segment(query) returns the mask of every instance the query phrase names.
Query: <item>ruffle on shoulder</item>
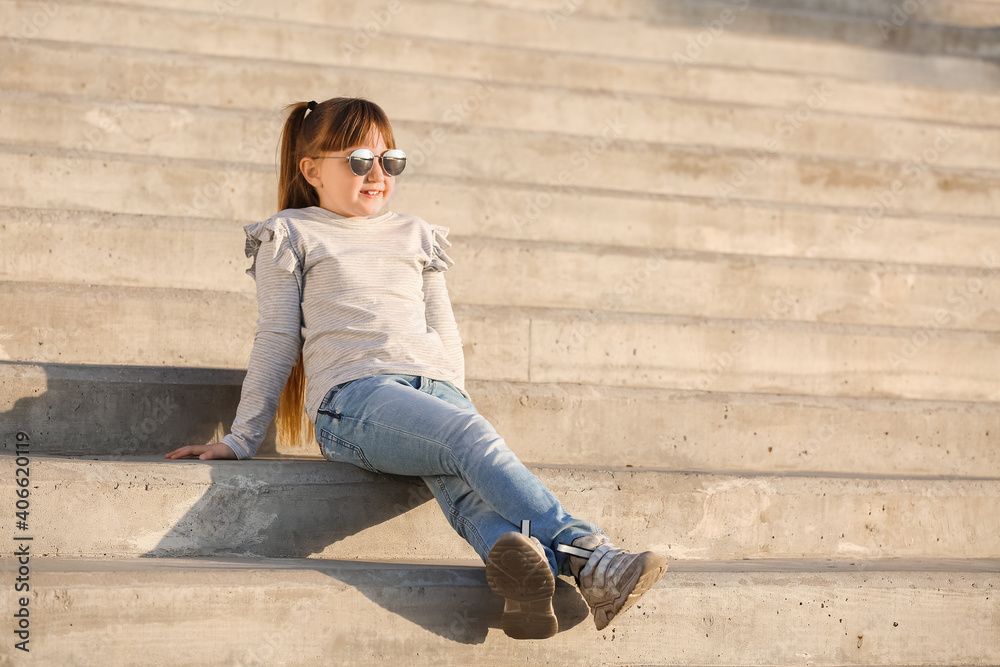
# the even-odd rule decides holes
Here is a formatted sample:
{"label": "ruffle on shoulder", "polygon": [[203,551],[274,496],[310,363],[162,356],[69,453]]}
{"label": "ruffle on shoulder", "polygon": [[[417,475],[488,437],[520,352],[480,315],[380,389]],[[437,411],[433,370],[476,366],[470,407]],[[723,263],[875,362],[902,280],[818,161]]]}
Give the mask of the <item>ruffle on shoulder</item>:
{"label": "ruffle on shoulder", "polygon": [[426,270],[445,271],[454,265],[454,261],[449,257],[445,251],[453,245],[446,238],[450,230],[446,227],[428,223],[433,232],[433,251],[430,263]]}
{"label": "ruffle on shoulder", "polygon": [[256,280],[255,272],[259,248],[265,242],[275,240],[273,259],[274,263],[281,268],[293,273],[298,263],[298,259],[292,247],[286,222],[280,218],[272,218],[268,220],[251,224],[244,227],[246,238],[245,250],[246,256],[254,259],[253,263],[245,272]]}

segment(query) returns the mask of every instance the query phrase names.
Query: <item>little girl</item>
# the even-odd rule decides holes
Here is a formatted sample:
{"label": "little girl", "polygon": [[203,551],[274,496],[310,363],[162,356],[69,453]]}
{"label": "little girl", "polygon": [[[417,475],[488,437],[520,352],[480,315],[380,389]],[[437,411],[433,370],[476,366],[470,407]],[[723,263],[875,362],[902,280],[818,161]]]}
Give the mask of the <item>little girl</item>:
{"label": "little girl", "polygon": [[278,215],[246,227],[246,253],[255,260],[247,273],[257,281],[258,327],[232,432],[215,444],[182,447],[166,454],[166,458],[249,459],[255,454],[275,413],[280,437],[294,440],[312,426],[324,457],[379,472],[423,478],[453,527],[484,559],[489,587],[506,600],[501,627],[514,639],[550,638],[559,628],[551,603],[557,574],[573,575],[601,630],[651,588],[667,569],[666,558],[650,552],[634,554],[613,546],[600,527],[569,515],[549,490],[519,461],[488,421],[477,412],[464,388],[464,353],[442,273],[454,264],[447,254],[449,229],[385,209],[407,157],[396,148],[390,123],[380,106],[364,99],[338,98],[292,105],[281,136]]}

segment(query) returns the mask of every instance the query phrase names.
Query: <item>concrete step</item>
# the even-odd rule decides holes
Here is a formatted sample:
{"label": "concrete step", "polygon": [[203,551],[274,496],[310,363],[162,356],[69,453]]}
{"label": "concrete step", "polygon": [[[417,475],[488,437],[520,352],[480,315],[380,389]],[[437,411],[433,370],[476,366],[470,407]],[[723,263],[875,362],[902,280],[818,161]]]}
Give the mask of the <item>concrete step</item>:
{"label": "concrete step", "polygon": [[476,381],[468,384],[475,403],[522,459],[546,464],[653,467],[675,470],[713,470],[868,475],[1000,477],[1000,429],[996,428],[1000,403],[950,403],[878,399],[815,398],[807,396],[674,391],[571,384],[491,383]]}
{"label": "concrete step", "polygon": [[[969,169],[995,169],[1000,163],[1000,129],[939,122],[914,121],[826,112],[819,96],[813,96],[804,88],[802,112],[797,117],[785,108],[749,107],[670,99],[617,98],[596,92],[541,89],[523,86],[482,85],[467,81],[420,82],[424,95],[420,104],[407,104],[401,115],[393,116],[394,127],[418,168],[433,160],[439,144],[447,142],[457,123],[470,128],[494,128],[536,140],[539,132],[568,136],[583,146],[603,133],[612,119],[616,138],[742,150],[749,161],[758,151],[769,158],[781,154],[834,158],[906,162],[919,156],[922,150],[951,143],[934,161],[936,166]],[[123,110],[120,100],[14,91],[0,94],[0,115],[20,120],[0,130],[0,144],[76,149],[83,145],[101,151],[165,157],[273,164],[274,154],[266,146],[276,144],[282,120],[275,112],[252,109],[221,110],[203,107],[142,102]],[[379,96],[382,104],[402,108],[406,94],[413,91],[415,82],[399,75],[401,85]],[[447,108],[443,100],[470,100],[462,114],[460,101]],[[511,108],[525,109],[515,116],[508,113]],[[583,109],[568,115],[568,109]]]}
{"label": "concrete step", "polygon": [[[1000,477],[1000,404],[864,399],[825,399],[805,396],[707,393],[597,386],[470,381],[466,384],[477,407],[522,459],[541,464],[652,468],[677,470],[776,473],[781,472],[897,476]],[[0,362],[0,404],[8,431],[25,430],[33,439],[35,453],[60,456],[160,455],[183,444],[200,444],[219,439],[231,426],[239,400],[242,370],[48,364]],[[321,457],[316,442],[276,449],[270,433],[256,456]],[[2,452],[14,452],[11,434]]]}
{"label": "concrete step", "polygon": [[[447,275],[453,303],[717,317],[920,327],[942,314],[940,328],[1000,331],[1000,227],[995,227],[996,261],[975,269],[786,259],[616,247],[612,244],[590,245],[508,241],[452,235],[454,266]],[[5,250],[0,262],[0,280],[233,291],[255,296],[255,283],[245,275],[244,238],[237,224],[184,226],[127,216],[61,213],[51,217],[34,212],[0,209],[0,244]]]}
{"label": "concrete step", "polygon": [[[753,64],[753,44],[743,41],[747,36],[760,37],[775,42],[797,42],[808,47],[817,43],[822,50],[841,45],[916,54],[939,54],[969,58],[998,58],[1000,46],[990,28],[999,25],[996,7],[989,2],[941,0],[907,4],[904,10],[901,3],[888,0],[876,2],[837,2],[789,0],[766,0],[751,3],[715,0],[693,2],[689,0],[627,0],[610,4],[565,3],[560,0],[485,0],[489,5],[501,9],[524,9],[534,12],[545,11],[550,26],[562,28],[572,19],[586,18],[598,22],[629,20],[640,24],[677,30],[687,28],[698,34],[693,38],[706,47],[699,57],[709,62],[726,62],[740,67],[740,50]],[[795,52],[787,52],[785,67],[795,68]],[[837,58],[850,60],[850,52],[837,52]],[[457,0],[468,6],[478,0]],[[894,76],[903,78],[908,75],[898,70]]]}
{"label": "concrete step", "polygon": [[[334,655],[338,663],[357,665],[380,664],[388,660],[423,665],[458,664],[516,665],[535,662],[554,665],[683,664],[855,665],[994,664],[1000,659],[1000,644],[994,629],[1000,618],[998,561],[794,561],[674,563],[663,580],[608,630],[596,632],[574,584],[560,577],[553,602],[562,630],[547,641],[512,641],[499,629],[502,601],[488,590],[480,564],[251,559],[57,559],[31,559],[30,656],[46,664],[119,665],[143,663],[154,653],[162,665],[327,665]],[[223,634],[205,631],[204,619],[228,619],[241,615]],[[9,619],[19,609],[15,595],[4,596],[0,612]],[[0,567],[12,575],[17,564],[5,558]]]}
{"label": "concrete step", "polygon": [[[441,121],[472,114],[476,88],[511,86],[599,92],[608,95],[666,98],[751,107],[775,107],[805,116],[812,91],[819,86],[827,98],[821,106],[823,112],[993,127],[1000,110],[1000,93],[993,89],[951,88],[781,72],[756,71],[729,67],[675,67],[651,62],[582,58],[559,67],[538,68],[536,53],[517,69],[486,62],[448,77],[429,74],[426,66],[415,72],[413,66],[385,69],[369,66],[285,62],[32,40],[12,43],[10,39],[0,42],[0,62],[9,60],[20,64],[5,71],[5,90],[72,95],[84,94],[130,104],[128,100],[226,108],[271,109],[302,97],[302,90],[336,91],[343,95],[368,95],[377,98],[391,118],[406,117],[406,109],[416,104],[436,107]],[[458,81],[466,88],[457,96],[438,97],[437,91],[451,92]],[[556,116],[579,114],[575,106]],[[421,61],[407,56],[414,64]]]}
{"label": "concrete step", "polygon": [[[658,21],[663,23],[693,14],[697,6],[701,5],[704,15],[717,14],[722,8],[729,7],[734,13],[752,11],[777,17],[796,16],[859,22],[881,19],[890,20],[897,4],[892,0],[761,0],[750,7],[727,0],[705,0],[696,3],[689,0],[623,0],[614,8],[606,5],[576,6],[572,10],[559,0],[453,0],[462,4],[475,6],[485,4],[492,8],[553,13],[563,10],[564,18],[585,16],[605,19]],[[987,26],[1000,22],[1000,10],[993,0],[927,0],[916,7],[908,6],[905,14],[914,23],[948,26]],[[747,29],[741,22],[732,25],[732,29]]]}
{"label": "concrete step", "polygon": [[128,365],[218,367],[244,369],[249,358],[256,319],[255,299],[251,295],[192,290],[131,288],[44,283],[5,282],[0,293],[0,308],[15,315],[0,325],[0,358],[21,361]]}
{"label": "concrete step", "polygon": [[[0,362],[0,403],[4,421],[16,430],[24,430],[40,441],[37,452],[69,456],[91,454],[122,455],[163,453],[184,444],[202,444],[219,439],[228,432],[236,413],[245,371],[224,369],[123,366],[93,366]],[[273,428],[261,448],[262,456],[275,453]],[[6,453],[13,452],[14,443],[13,439],[4,443]]]}
{"label": "concrete step", "polygon": [[[53,212],[2,221],[0,357],[44,363],[0,363],[4,424],[31,435],[31,529],[36,657],[57,664],[147,663],[151,651],[178,664],[319,664],[333,654],[347,662],[522,663],[878,664],[997,663],[997,560],[874,563],[853,558],[997,558],[1000,545],[991,521],[1000,506],[995,282],[998,85],[996,64],[897,54],[853,46],[740,32],[741,24],[771,16],[775,25],[847,25],[814,14],[799,22],[753,8],[679,68],[673,61],[706,27],[665,25],[680,3],[620,2],[616,22],[589,6],[554,20],[547,5],[498,0],[493,8],[414,0],[366,36],[381,7],[306,0],[275,8],[273,1],[0,2],[0,116],[11,120],[0,131],[0,205]],[[625,546],[659,548],[678,562],[670,576],[613,633],[593,633],[576,594],[562,581],[558,603],[566,631],[540,651],[507,640],[496,630],[500,601],[489,597],[473,556],[420,484],[318,460],[170,461],[148,455],[193,439],[214,439],[231,421],[256,319],[238,225],[273,213],[274,108],[305,90],[363,94],[384,103],[415,160],[398,200],[408,210],[453,228],[460,262],[451,278],[476,400],[520,454],[575,514],[596,520]],[[758,164],[748,152],[776,136],[781,119],[800,110],[809,118]],[[651,248],[665,248],[661,277],[628,289]],[[290,560],[199,563],[132,556],[289,556]],[[767,297],[788,284],[805,296],[786,319]],[[923,33],[976,52],[984,39],[924,26]],[[222,633],[205,633],[204,619],[228,619],[252,617]],[[160,367],[82,369],[55,361],[143,364]],[[4,494],[12,495],[16,460],[2,456]],[[56,13],[32,36],[21,20],[42,11]],[[518,265],[504,292],[481,280]],[[184,254],[184,284],[160,261]],[[804,556],[838,562],[768,563],[759,558]],[[721,194],[741,167],[751,169],[746,184]],[[607,265],[599,285],[577,266]],[[957,132],[945,150],[934,148],[938,130]],[[821,84],[827,101],[809,110],[808,95]],[[749,558],[755,563],[712,565],[691,560]],[[68,561],[107,554],[116,562]],[[90,458],[51,457],[62,448]],[[159,248],[159,259],[132,263]]]}
{"label": "concrete step", "polygon": [[[894,0],[763,0],[751,3],[735,2],[731,0],[707,0],[696,2],[689,0],[626,0],[614,6],[571,4],[555,0],[485,0],[488,5],[497,9],[544,12],[553,25],[562,25],[570,18],[589,18],[597,20],[636,21],[658,26],[696,26],[719,38],[719,25],[738,39],[746,33],[763,33],[772,38],[789,37],[812,40],[825,40],[878,49],[918,53],[969,56],[995,54],[988,29],[1000,25],[1000,11],[991,0],[927,0],[905,6]],[[479,0],[455,0],[465,5],[477,5]],[[722,16],[723,9],[729,9],[730,15]]]}
{"label": "concrete step", "polygon": [[[918,329],[791,323],[772,320],[765,315],[755,320],[709,320],[574,312],[527,318],[521,326],[529,329],[531,344],[527,378],[534,382],[590,382],[589,378],[600,378],[600,384],[747,392],[810,394],[831,396],[888,397],[948,400],[996,401],[1000,396],[990,376],[1000,363],[995,352],[997,336],[991,333],[944,331],[930,323]],[[469,307],[460,311],[465,322],[474,321],[478,311]]]}
{"label": "concrete step", "polygon": [[[805,156],[779,155],[762,159],[759,168],[741,151],[674,145],[653,151],[648,144],[613,140],[581,149],[579,142],[549,135],[506,137],[487,130],[457,128],[422,167],[400,180],[400,191],[419,177],[483,188],[506,185],[535,191],[519,202],[518,224],[526,225],[552,204],[548,191],[572,190],[632,197],[691,197],[718,202],[747,201],[766,205],[853,208],[855,227],[844,232],[848,236],[858,236],[877,226],[886,212],[907,215],[956,215],[989,218],[1000,204],[1000,190],[993,187],[1000,170],[960,170],[915,163],[843,161]],[[131,213],[263,219],[274,213],[274,168],[256,164],[180,160],[92,151],[71,157],[58,149],[0,146],[3,157],[1,203],[6,206],[100,209]],[[45,191],[43,185],[58,177],[62,186],[58,194]],[[749,163],[753,168],[745,179],[740,170]]]}
{"label": "concrete step", "polygon": [[[60,458],[30,454],[31,504],[28,528],[35,554],[53,556],[209,556],[220,555],[370,559],[420,558],[429,559],[477,558],[472,548],[452,530],[424,484],[415,478],[379,475],[345,464],[304,460],[202,461],[150,457]],[[796,475],[745,475],[675,472],[653,469],[529,465],[572,515],[594,521],[616,542],[631,549],[652,548],[674,559],[935,557],[940,558],[992,558],[1000,554],[1000,538],[992,519],[1000,510],[1000,478],[921,478]],[[0,457],[4,474],[0,489],[13,498],[15,457]],[[83,507],[100,521],[83,521],[69,506]],[[9,556],[16,546],[11,541],[1,552]]]}
{"label": "concrete step", "polygon": [[[768,205],[750,202],[721,203],[697,198],[645,197],[568,189],[540,191],[527,186],[496,184],[487,188],[423,178],[418,174],[398,190],[391,207],[451,228],[453,237],[472,236],[573,245],[614,246],[618,248],[782,257],[816,258],[897,263],[904,257],[909,264],[981,268],[990,266],[1000,244],[1000,232],[992,219],[954,216],[905,216],[890,212],[870,222],[855,211],[826,207]],[[197,275],[202,252],[214,256],[218,249],[242,247],[242,227],[256,218],[241,219],[167,216],[136,199],[115,202],[85,201],[94,210],[48,208],[40,192],[8,189],[4,197],[21,204],[34,204],[39,207],[0,206],[0,233],[4,234],[4,248],[18,246],[19,252],[3,254],[6,270],[37,273],[14,255],[30,251],[15,233],[49,234],[54,248],[68,242],[55,234],[70,224],[85,227],[88,239],[113,249],[118,228],[135,227],[156,238],[155,245],[179,243],[193,230],[212,247],[190,247],[173,261],[192,261],[191,272]],[[118,257],[116,264],[123,267],[116,280],[125,281],[131,270],[128,257]],[[157,271],[166,271],[165,260],[147,252],[143,261],[158,262]],[[241,262],[229,268],[233,277],[243,278]],[[111,210],[124,204],[140,212],[125,214]],[[261,212],[263,220],[275,211],[273,206]],[[609,230],[608,220],[626,220]],[[533,202],[538,199],[550,205],[542,209]],[[221,281],[217,288],[225,289],[229,281]],[[57,265],[48,269],[59,274]]]}
{"label": "concrete step", "polygon": [[[942,329],[933,319],[920,328],[884,327],[786,322],[764,314],[752,320],[712,319],[584,311],[458,305],[455,310],[465,348],[467,378],[518,382],[567,383],[759,393],[994,402],[1000,400],[994,372],[1000,365],[996,333]],[[249,358],[256,310],[250,295],[205,291],[6,282],[0,292],[0,309],[13,313],[33,313],[2,324],[0,355],[13,361],[127,365],[200,366],[244,369]]]}
{"label": "concrete step", "polygon": [[[278,8],[265,1],[243,2],[215,12],[194,0],[173,1],[168,5],[191,13],[177,16],[177,11],[155,22],[158,29],[171,30],[173,20],[193,22],[176,35],[177,42],[203,52],[210,49],[233,53],[235,39],[226,39],[230,31],[253,35],[263,49],[277,43],[284,55],[295,52],[296,45],[266,37],[278,20],[282,31],[310,31],[303,41],[316,44],[312,56],[336,63],[349,56],[352,62],[387,63],[405,44],[411,57],[440,49],[443,43],[464,48],[464,59],[475,62],[479,53],[508,49],[507,58],[519,58],[515,51],[539,51],[548,65],[571,54],[610,59],[657,61],[676,65],[675,56],[688,56],[694,64],[811,73],[946,85],[996,87],[996,67],[943,54],[997,54],[984,34],[921,24],[918,32],[904,25],[910,42],[925,41],[924,49],[915,49],[927,58],[885,52],[885,39],[875,21],[860,26],[821,15],[791,16],[739,3],[727,3],[732,17],[722,17],[722,3],[701,8],[676,2],[621,2],[606,6],[582,7],[584,3],[548,2],[410,2],[402,6],[358,7],[346,2],[304,2]],[[215,23],[209,39],[193,41],[198,24],[208,19]],[[163,9],[166,4],[157,0],[132,0],[131,5]],[[80,35],[54,29],[51,34],[76,42]],[[882,50],[873,51],[842,43],[854,40]],[[114,33],[104,36],[110,44],[129,38]],[[476,35],[475,41],[455,39],[460,35]],[[771,28],[765,36],[745,32]],[[454,61],[437,71],[461,67]],[[901,41],[892,29],[893,44]],[[792,31],[793,40],[780,37]],[[336,51],[323,42],[337,44]]]}
{"label": "concrete step", "polygon": [[[931,0],[921,3],[915,8],[908,6],[909,12],[904,11],[912,21],[919,23],[933,23],[945,25],[976,27],[994,27],[1000,25],[1000,6],[993,0]],[[854,17],[860,20],[877,19],[890,20],[897,5],[893,0],[860,1],[856,0],[761,0],[759,7],[772,11],[815,12],[826,15]]]}
{"label": "concrete step", "polygon": [[892,266],[806,260],[783,260],[744,256],[695,255],[671,252],[628,251],[600,246],[546,246],[463,238],[449,286],[458,302],[492,306],[508,306],[736,319],[920,327],[940,318],[940,328],[1000,332],[1000,251],[994,267],[976,270],[958,269],[917,270],[912,266]]}

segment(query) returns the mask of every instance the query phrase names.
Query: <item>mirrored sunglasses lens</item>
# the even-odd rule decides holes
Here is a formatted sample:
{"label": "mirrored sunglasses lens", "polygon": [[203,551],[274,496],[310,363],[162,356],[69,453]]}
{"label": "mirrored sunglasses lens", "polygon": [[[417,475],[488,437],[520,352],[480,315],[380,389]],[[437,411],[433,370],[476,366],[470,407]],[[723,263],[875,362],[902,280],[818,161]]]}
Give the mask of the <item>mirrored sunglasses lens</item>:
{"label": "mirrored sunglasses lens", "polygon": [[404,169],[406,164],[406,160],[405,156],[399,157],[391,157],[387,155],[382,155],[382,163],[384,171],[388,174],[394,176],[399,175]]}
{"label": "mirrored sunglasses lens", "polygon": [[359,150],[354,152],[350,156],[350,165],[354,174],[360,176],[364,176],[371,170],[374,163],[374,155],[371,151],[365,150]]}

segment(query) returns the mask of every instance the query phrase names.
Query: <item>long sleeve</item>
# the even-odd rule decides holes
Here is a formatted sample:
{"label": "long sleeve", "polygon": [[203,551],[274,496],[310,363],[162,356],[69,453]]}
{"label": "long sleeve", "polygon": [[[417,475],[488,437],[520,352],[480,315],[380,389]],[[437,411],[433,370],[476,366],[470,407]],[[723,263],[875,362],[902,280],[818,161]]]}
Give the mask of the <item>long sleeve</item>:
{"label": "long sleeve", "polygon": [[446,286],[443,272],[432,270],[423,272],[423,287],[425,303],[425,315],[428,327],[435,330],[438,334],[442,341],[454,368],[458,374],[458,379],[453,383],[468,397],[464,386],[465,378],[465,365],[461,339]]}
{"label": "long sleeve", "polygon": [[255,275],[257,291],[258,315],[257,329],[237,412],[230,434],[221,439],[236,453],[238,459],[251,459],[259,447],[276,412],[279,398],[291,371],[298,359],[301,351],[301,309],[300,302],[301,266],[296,262],[290,271],[276,263],[281,254],[276,247],[276,239],[271,239],[257,246],[254,266],[248,273]]}

